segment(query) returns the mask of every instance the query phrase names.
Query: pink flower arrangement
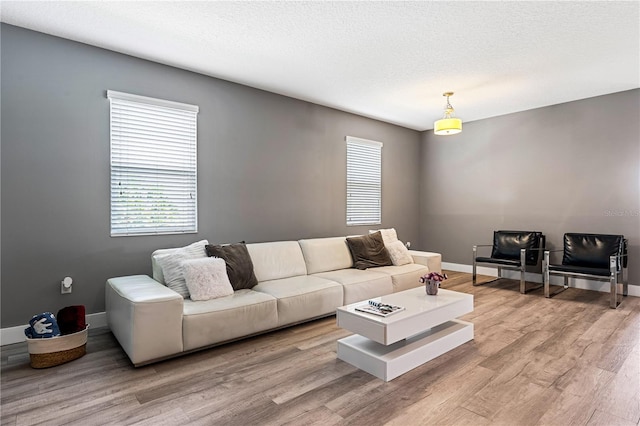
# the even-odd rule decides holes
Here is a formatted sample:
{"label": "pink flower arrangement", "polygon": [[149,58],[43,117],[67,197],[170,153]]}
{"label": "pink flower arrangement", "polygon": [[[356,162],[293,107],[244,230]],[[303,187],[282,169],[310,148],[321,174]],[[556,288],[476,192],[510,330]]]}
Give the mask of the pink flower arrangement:
{"label": "pink flower arrangement", "polygon": [[419,282],[421,283],[425,283],[429,281],[435,281],[439,282],[443,281],[448,278],[446,274],[442,274],[435,272],[431,272],[429,273],[424,275],[419,278]]}

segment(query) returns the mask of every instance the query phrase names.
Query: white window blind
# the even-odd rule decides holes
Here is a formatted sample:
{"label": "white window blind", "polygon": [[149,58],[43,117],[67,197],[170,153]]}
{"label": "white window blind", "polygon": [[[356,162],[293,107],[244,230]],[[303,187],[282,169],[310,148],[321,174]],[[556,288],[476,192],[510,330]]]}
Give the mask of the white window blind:
{"label": "white window blind", "polygon": [[197,121],[198,107],[191,105],[111,91],[106,91],[110,104],[111,186],[111,236],[181,233],[197,233]]}
{"label": "white window blind", "polygon": [[373,225],[381,223],[381,158],[383,143],[348,136],[346,137],[347,149],[347,225]]}

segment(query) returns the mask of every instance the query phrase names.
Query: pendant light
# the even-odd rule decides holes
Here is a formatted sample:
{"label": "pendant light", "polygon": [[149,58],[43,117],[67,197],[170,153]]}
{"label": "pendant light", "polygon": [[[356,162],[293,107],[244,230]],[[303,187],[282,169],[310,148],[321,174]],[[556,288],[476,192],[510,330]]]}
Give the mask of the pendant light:
{"label": "pendant light", "polygon": [[454,109],[451,105],[449,99],[454,93],[452,92],[446,92],[442,95],[447,98],[447,103],[445,107],[444,113],[444,117],[442,119],[435,121],[434,126],[434,133],[437,135],[451,135],[459,133],[462,131],[462,120],[458,118],[453,117]]}

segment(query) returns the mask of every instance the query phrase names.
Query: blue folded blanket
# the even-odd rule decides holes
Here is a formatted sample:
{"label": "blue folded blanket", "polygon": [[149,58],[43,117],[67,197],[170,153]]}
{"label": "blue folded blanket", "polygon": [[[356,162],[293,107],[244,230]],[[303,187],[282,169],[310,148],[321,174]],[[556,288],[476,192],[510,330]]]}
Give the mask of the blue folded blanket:
{"label": "blue folded blanket", "polygon": [[60,336],[60,331],[56,320],[53,314],[49,312],[45,312],[33,316],[29,322],[29,326],[24,330],[25,334],[28,338],[48,338],[58,336]]}

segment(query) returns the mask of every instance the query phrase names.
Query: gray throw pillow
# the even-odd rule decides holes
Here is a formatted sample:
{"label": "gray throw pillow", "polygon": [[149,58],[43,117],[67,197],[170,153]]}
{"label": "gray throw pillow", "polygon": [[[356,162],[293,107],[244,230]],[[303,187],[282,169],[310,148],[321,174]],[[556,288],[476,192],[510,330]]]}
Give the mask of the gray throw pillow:
{"label": "gray throw pillow", "polygon": [[384,266],[392,266],[393,264],[388,252],[385,246],[380,232],[376,232],[371,234],[358,237],[345,238],[353,259],[355,268],[363,270],[368,268]]}
{"label": "gray throw pillow", "polygon": [[217,257],[224,259],[226,263],[227,273],[232,286],[234,290],[247,289],[253,288],[258,282],[254,272],[252,260],[244,243],[238,243],[226,245],[206,245],[206,251],[208,256]]}

